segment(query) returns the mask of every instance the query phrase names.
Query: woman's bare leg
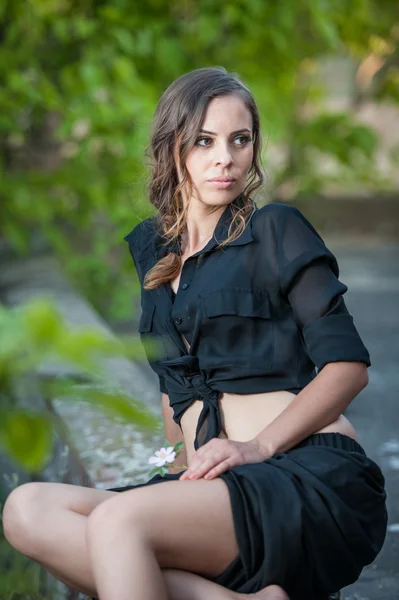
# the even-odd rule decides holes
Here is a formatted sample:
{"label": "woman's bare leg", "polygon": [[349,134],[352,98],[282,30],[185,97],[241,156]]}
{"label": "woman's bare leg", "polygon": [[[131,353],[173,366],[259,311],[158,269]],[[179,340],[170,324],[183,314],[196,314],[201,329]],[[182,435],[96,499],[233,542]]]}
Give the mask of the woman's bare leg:
{"label": "woman's bare leg", "polygon": [[[64,484],[40,483],[34,483],[21,486],[11,494],[6,504],[3,514],[6,536],[14,547],[37,562],[70,587],[91,596],[97,596],[96,588],[86,545],[87,515],[91,514],[93,509],[105,500],[119,495],[119,493]],[[215,600],[242,599],[248,596],[234,593],[198,575],[175,569],[163,569],[162,573],[165,580],[169,597],[173,600],[206,600],[211,597]],[[265,598],[286,599],[287,595],[278,595],[270,585],[266,596],[266,589],[250,598]]]}
{"label": "woman's bare leg", "polygon": [[[209,578],[217,575],[229,565],[238,554],[238,550],[229,493],[226,483],[220,478],[213,480],[199,480],[162,483],[162,494],[155,485],[128,491],[104,502],[95,509],[88,518],[87,534],[88,548],[98,593],[101,600],[131,600],[131,589],[140,590],[140,600],[168,600],[168,591],[161,569],[173,569],[186,571]],[[236,598],[241,596],[213,584],[213,598]],[[257,597],[285,598],[275,586]]]}
{"label": "woman's bare leg", "polygon": [[74,588],[89,594],[95,590],[87,548],[85,532],[88,516],[96,506],[119,493],[59,483],[35,482],[19,486],[8,496],[3,511],[3,524],[5,537],[14,548],[42,565],[59,579],[74,582]]}
{"label": "woman's bare leg", "polygon": [[131,600],[131,589],[139,589],[141,600],[168,600],[167,589],[161,569],[166,568],[186,570],[207,577],[216,576],[232,562],[238,552],[228,488],[222,479],[210,480],[162,482],[162,493],[156,485],[127,491],[98,505],[88,517],[87,534],[87,544],[97,589],[101,600]]}
{"label": "woman's bare leg", "polygon": [[[272,585],[265,588],[258,593],[250,594],[241,594],[230,591],[198,575],[184,571],[172,569],[163,569],[162,572],[165,579],[170,600],[208,600],[211,598],[214,600],[289,600],[288,596],[281,587]],[[70,588],[78,591],[92,597],[96,597],[96,591],[84,589],[79,589],[76,585],[74,581],[69,581],[62,575],[49,568],[46,564],[38,563],[60,581]]]}
{"label": "woman's bare leg", "polygon": [[[162,573],[165,579],[169,600],[213,600],[289,600],[288,596],[280,586],[268,586],[259,592],[254,594],[240,594],[231,591],[198,575],[184,571],[172,569],[163,569]],[[74,589],[91,597],[97,597],[97,592],[93,589],[79,589],[74,581],[67,580],[63,575],[58,573],[51,569],[46,564],[38,563],[60,581],[70,588]]]}

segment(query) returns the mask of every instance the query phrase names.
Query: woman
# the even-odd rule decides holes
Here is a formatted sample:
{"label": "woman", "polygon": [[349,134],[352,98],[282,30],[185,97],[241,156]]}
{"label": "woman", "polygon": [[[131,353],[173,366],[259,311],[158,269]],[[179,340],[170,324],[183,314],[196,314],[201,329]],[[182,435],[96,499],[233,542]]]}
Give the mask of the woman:
{"label": "woman", "polygon": [[367,458],[349,421],[341,413],[367,384],[370,359],[341,297],[348,288],[338,280],[338,263],[310,223],[298,210],[277,202],[259,209],[249,196],[261,187],[259,115],[252,95],[238,77],[222,68],[203,68],[181,76],[164,93],[157,108],[152,135],[153,168],[148,195],[158,214],[138,225],[126,238],[142,285],[142,312],[139,328],[143,341],[156,341],[160,353],[147,356],[160,381],[166,436],[169,442],[185,441],[186,454],[180,458],[189,467],[137,486],[100,490],[50,483],[24,484],[10,494],[3,513],[5,534],[12,545],[41,564],[66,584],[101,599],[182,600],[253,598],[322,600],[358,578],[363,567],[373,561],[383,545],[386,527],[384,479],[378,466]]}

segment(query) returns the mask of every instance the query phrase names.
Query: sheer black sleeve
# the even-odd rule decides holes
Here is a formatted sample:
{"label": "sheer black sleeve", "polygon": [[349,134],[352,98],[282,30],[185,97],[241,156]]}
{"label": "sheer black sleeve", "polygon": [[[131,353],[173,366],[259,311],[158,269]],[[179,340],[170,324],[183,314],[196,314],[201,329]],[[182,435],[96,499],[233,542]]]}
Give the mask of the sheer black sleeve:
{"label": "sheer black sleeve", "polygon": [[336,259],[312,225],[298,209],[286,205],[279,215],[277,230],[277,253],[281,292],[291,305],[294,317],[301,330],[308,353],[315,365],[320,371],[328,362],[349,361],[358,361],[370,366],[370,356],[360,337],[343,299],[343,294],[347,291],[348,287],[339,281],[339,267]]}
{"label": "sheer black sleeve", "polygon": [[[128,243],[129,251],[133,261],[140,283],[142,289],[143,284],[144,274],[142,270],[141,265],[137,258],[139,250],[140,234],[139,230],[140,226],[138,226],[126,236],[125,235],[124,240]],[[159,379],[159,388],[162,393],[168,393],[165,383],[163,375],[158,375]]]}
{"label": "sheer black sleeve", "polygon": [[136,226],[130,233],[126,235],[123,239],[127,242],[130,254],[134,264],[135,268],[141,284],[142,286],[143,278],[143,274],[141,269],[140,264],[137,258],[139,251],[140,234],[139,230],[139,226]]}

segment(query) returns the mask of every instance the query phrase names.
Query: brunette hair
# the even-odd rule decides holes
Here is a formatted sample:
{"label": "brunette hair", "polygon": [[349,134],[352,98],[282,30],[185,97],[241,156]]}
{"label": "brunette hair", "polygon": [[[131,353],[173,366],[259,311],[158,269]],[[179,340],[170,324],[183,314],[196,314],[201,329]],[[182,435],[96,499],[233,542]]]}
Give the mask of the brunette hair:
{"label": "brunette hair", "polygon": [[[233,216],[226,240],[219,245],[219,248],[239,237],[245,228],[247,219],[253,211],[254,205],[250,195],[263,186],[264,177],[261,167],[261,148],[260,123],[258,110],[252,94],[235,73],[228,73],[225,68],[218,66],[201,68],[182,75],[171,84],[162,95],[155,112],[151,135],[150,145],[146,150],[146,155],[150,157],[151,174],[148,189],[149,201],[157,208],[156,222],[160,233],[167,243],[180,240],[186,226],[188,204],[183,202],[183,198],[190,198],[192,193],[192,181],[185,167],[186,157],[195,144],[204,119],[208,104],[213,98],[230,95],[239,95],[252,115],[253,160],[248,173],[247,184],[241,195],[241,206],[237,206],[234,202],[229,206]],[[181,255],[170,251],[150,269],[144,278],[144,289],[153,289],[174,279],[181,269]]]}

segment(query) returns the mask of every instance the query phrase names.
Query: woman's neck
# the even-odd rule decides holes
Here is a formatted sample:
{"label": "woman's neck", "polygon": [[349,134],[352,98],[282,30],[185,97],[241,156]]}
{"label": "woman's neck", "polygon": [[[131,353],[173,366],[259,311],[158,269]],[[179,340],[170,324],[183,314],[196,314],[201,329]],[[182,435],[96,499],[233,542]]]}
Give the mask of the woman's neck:
{"label": "woman's neck", "polygon": [[198,207],[194,205],[188,213],[186,230],[182,233],[182,252],[186,253],[190,255],[195,253],[202,249],[209,241],[213,237],[214,231],[219,220],[226,207],[226,206],[217,207],[217,209],[213,208],[212,212],[206,207],[202,206]]}

